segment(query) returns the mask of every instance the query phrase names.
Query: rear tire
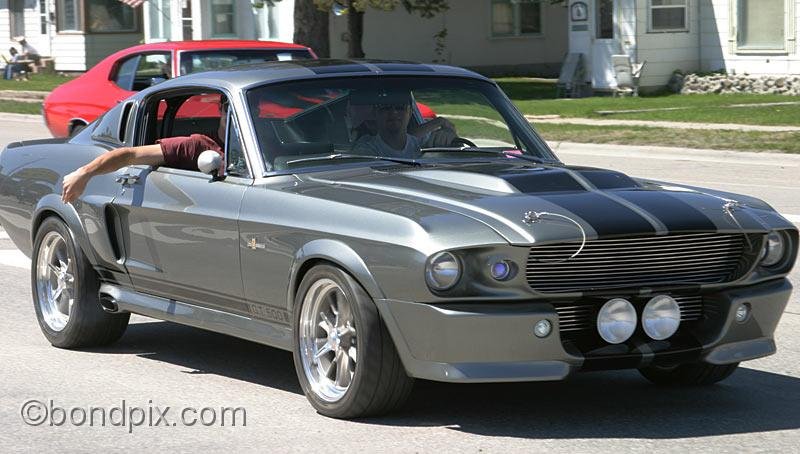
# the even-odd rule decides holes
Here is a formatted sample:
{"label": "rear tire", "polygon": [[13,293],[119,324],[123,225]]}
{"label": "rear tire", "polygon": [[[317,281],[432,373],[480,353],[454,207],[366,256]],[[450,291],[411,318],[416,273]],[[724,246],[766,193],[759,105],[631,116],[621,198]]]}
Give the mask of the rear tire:
{"label": "rear tire", "polygon": [[97,275],[79,247],[74,243],[72,235],[66,224],[57,217],[48,217],[41,224],[36,234],[32,256],[31,277],[33,302],[38,322],[44,335],[53,346],[64,348],[92,347],[108,345],[119,339],[127,329],[130,313],[110,314],[103,310],[98,298],[99,282]]}
{"label": "rear tire", "polygon": [[294,362],[301,386],[310,403],[322,415],[337,418],[353,418],[379,415],[395,410],[405,403],[413,386],[413,379],[406,374],[389,333],[381,319],[376,306],[364,289],[349,275],[341,269],[327,265],[318,265],[311,269],[301,282],[294,304]]}
{"label": "rear tire", "polygon": [[669,368],[654,366],[639,369],[639,371],[645,378],[654,383],[660,385],[685,386],[702,386],[711,385],[727,378],[737,369],[739,363],[724,365],[715,365],[707,363],[691,363]]}

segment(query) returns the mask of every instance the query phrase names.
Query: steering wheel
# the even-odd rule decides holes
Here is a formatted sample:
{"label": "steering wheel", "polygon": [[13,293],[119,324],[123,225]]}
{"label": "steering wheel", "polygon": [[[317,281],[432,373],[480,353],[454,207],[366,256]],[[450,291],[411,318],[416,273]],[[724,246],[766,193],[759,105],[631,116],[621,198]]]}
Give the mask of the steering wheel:
{"label": "steering wheel", "polygon": [[456,137],[451,141],[450,146],[455,146],[468,147],[477,148],[477,146],[471,141],[465,138],[461,137]]}

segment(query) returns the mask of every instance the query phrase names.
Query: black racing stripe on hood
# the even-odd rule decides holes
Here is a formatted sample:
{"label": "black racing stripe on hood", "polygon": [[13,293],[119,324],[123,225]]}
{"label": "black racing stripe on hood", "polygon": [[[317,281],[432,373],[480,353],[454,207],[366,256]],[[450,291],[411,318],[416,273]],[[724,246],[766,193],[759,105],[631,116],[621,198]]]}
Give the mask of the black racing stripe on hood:
{"label": "black racing stripe on hood", "polygon": [[641,187],[632,178],[620,172],[613,171],[602,169],[575,169],[578,173],[589,181],[593,185],[597,188],[606,190],[611,189],[636,188]]}
{"label": "black racing stripe on hood", "polygon": [[718,227],[708,216],[687,203],[679,199],[679,196],[661,191],[639,190],[641,191],[614,191],[614,194],[642,208],[663,223],[669,231],[717,231]]}
{"label": "black racing stripe on hood", "polygon": [[593,192],[578,192],[580,193],[556,194],[539,194],[538,197],[558,205],[580,217],[584,221],[593,227],[599,237],[630,234],[654,234],[655,230],[652,224],[646,219],[627,207],[599,193]]}

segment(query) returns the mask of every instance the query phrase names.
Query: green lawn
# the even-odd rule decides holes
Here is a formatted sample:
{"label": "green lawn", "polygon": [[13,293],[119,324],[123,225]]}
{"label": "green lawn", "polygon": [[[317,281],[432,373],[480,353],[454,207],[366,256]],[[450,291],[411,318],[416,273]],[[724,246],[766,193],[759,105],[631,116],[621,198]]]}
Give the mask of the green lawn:
{"label": "green lawn", "polygon": [[17,102],[13,101],[8,101],[0,100],[0,112],[4,112],[24,114],[40,114],[41,112],[42,104],[38,103]]}
{"label": "green lawn", "polygon": [[43,91],[48,92],[60,85],[72,79],[71,77],[67,77],[54,74],[29,74],[29,81],[24,81],[6,80],[0,79],[0,90],[14,90],[37,91]]}
{"label": "green lawn", "polygon": [[[675,121],[709,123],[730,123],[764,125],[800,125],[800,97],[777,95],[748,95],[744,94],[728,95],[688,95],[664,94],[649,96],[619,98],[607,97],[597,97],[578,99],[554,99],[556,94],[555,84],[537,79],[515,78],[501,78],[496,80],[522,112],[527,115],[559,115],[565,117]],[[670,110],[633,113],[617,113],[609,115],[601,115],[597,111],[620,110],[661,109],[677,107],[681,110]],[[787,103],[788,101],[798,103],[792,105],[741,107],[729,107],[738,104]]]}

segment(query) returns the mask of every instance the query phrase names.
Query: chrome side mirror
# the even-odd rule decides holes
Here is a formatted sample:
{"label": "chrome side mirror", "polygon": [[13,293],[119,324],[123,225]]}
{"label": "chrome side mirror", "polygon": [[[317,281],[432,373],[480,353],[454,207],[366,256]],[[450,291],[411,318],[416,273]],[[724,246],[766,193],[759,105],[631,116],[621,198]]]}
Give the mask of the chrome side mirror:
{"label": "chrome side mirror", "polygon": [[206,174],[215,174],[221,168],[222,162],[222,158],[218,152],[213,150],[205,150],[199,155],[197,163],[198,169],[202,172]]}

